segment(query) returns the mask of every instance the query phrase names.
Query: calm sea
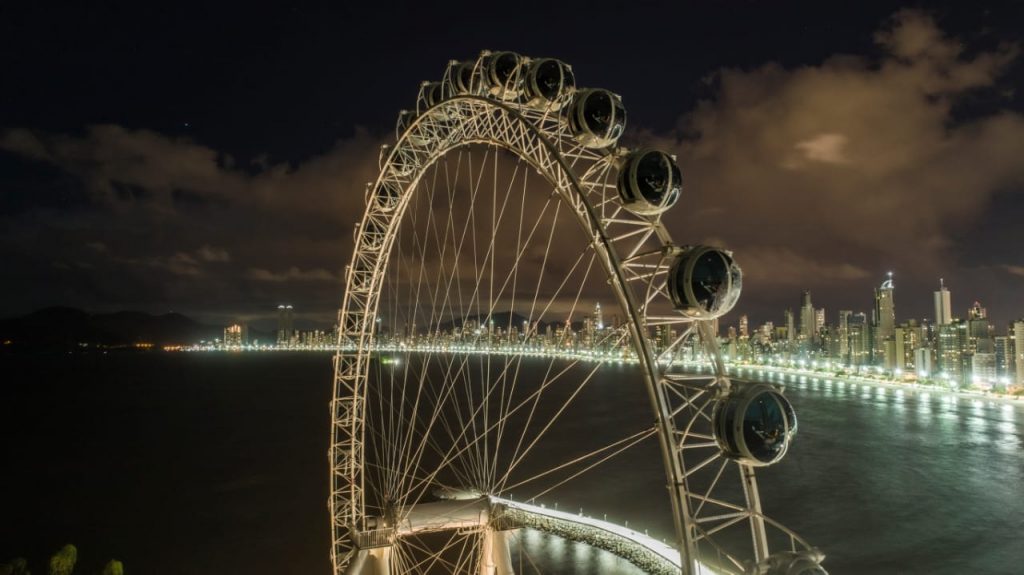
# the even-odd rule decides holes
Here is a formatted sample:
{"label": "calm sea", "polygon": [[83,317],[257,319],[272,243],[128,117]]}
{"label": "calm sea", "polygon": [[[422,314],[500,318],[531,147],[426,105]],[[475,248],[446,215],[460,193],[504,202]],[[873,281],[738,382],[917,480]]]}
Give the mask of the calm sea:
{"label": "calm sea", "polygon": [[[95,573],[109,557],[124,561],[128,575],[328,574],[329,532],[326,509],[331,358],[325,354],[152,354],[0,357],[0,563],[20,554],[34,560],[34,572],[45,573],[44,558],[68,541],[79,546],[81,573]],[[786,461],[759,474],[766,511],[825,550],[830,573],[1012,574],[1024,571],[1024,407],[939,394],[809,380],[788,382],[787,392],[800,418],[799,434]],[[624,454],[615,464],[595,470],[563,506],[577,508],[666,537],[671,531],[657,446],[651,441]],[[584,414],[560,438],[572,442],[572,433],[595,433],[610,412],[651,420],[633,368],[608,367],[590,384]],[[526,530],[517,542],[545,563],[544,570],[558,573],[633,572],[621,560],[583,546]]]}

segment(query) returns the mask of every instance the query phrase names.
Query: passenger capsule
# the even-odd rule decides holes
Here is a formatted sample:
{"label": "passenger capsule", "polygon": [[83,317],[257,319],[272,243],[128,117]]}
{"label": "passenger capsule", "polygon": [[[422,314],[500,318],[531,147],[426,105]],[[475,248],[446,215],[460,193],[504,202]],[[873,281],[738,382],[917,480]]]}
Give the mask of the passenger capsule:
{"label": "passenger capsule", "polygon": [[467,95],[475,93],[474,88],[473,76],[476,65],[475,61],[467,61],[459,62],[455,61],[450,64],[446,73],[446,88],[449,96]]}
{"label": "passenger capsule", "polygon": [[485,56],[484,71],[490,94],[507,101],[514,100],[520,96],[522,90],[521,81],[523,59],[517,54],[513,52],[496,52]]}
{"label": "passenger capsule", "polygon": [[440,103],[445,99],[444,96],[443,86],[441,82],[424,82],[421,86],[418,101],[417,112],[422,113]]}
{"label": "passenger capsule", "polygon": [[543,109],[558,110],[569,100],[575,87],[575,79],[570,66],[558,60],[547,58],[532,61],[528,68],[524,84],[526,98],[528,105]]}
{"label": "passenger capsule", "polygon": [[791,404],[776,388],[767,384],[735,384],[734,388],[726,398],[719,400],[714,409],[712,421],[716,442],[726,456],[752,466],[766,466],[778,462],[786,453],[797,428],[797,420]]}
{"label": "passenger capsule", "polygon": [[682,187],[681,173],[673,158],[664,152],[652,150],[642,150],[629,155],[619,173],[618,182],[618,191],[625,207],[633,213],[650,216],[659,214],[671,208],[678,200]]}
{"label": "passenger capsule", "polygon": [[569,110],[569,123],[570,129],[583,146],[590,148],[606,148],[612,146],[622,135],[626,122],[626,113],[619,96],[603,89],[585,89],[577,91]]}
{"label": "passenger capsule", "polygon": [[825,557],[823,553],[816,549],[810,549],[801,551],[780,551],[772,554],[758,565],[759,569],[757,572],[767,575],[827,575],[826,571],[820,564]]}
{"label": "passenger capsule", "polygon": [[705,320],[716,318],[730,311],[738,300],[742,287],[742,273],[729,252],[706,246],[690,246],[678,255],[670,268],[667,280],[669,293],[675,307],[685,316],[692,319]]}
{"label": "passenger capsule", "polygon": [[400,110],[396,126],[396,140],[399,140],[417,118],[416,112],[409,110]]}

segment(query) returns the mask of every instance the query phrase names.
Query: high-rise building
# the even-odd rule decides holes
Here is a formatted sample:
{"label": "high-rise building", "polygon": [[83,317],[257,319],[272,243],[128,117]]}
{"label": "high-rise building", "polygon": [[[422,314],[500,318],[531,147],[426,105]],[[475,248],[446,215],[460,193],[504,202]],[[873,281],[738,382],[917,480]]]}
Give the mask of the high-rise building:
{"label": "high-rise building", "polygon": [[950,291],[944,286],[944,282],[940,277],[940,289],[934,293],[935,322],[936,330],[941,326],[952,322]]}
{"label": "high-rise building", "polygon": [[239,347],[247,343],[247,330],[245,325],[241,324],[234,324],[225,328],[224,333],[224,345],[228,347]]}
{"label": "high-rise building", "polygon": [[894,289],[891,271],[887,278],[874,293],[874,306],[872,313],[871,346],[873,364],[877,366],[883,366],[888,369],[893,369],[895,365],[895,309],[893,296]]}
{"label": "high-rise building", "polygon": [[922,330],[913,319],[896,328],[893,342],[894,352],[894,357],[886,361],[892,369],[900,369],[906,371],[912,371],[916,368],[915,355],[916,350],[922,347]]}
{"label": "high-rise building", "polygon": [[1013,378],[1014,374],[1014,352],[1012,344],[1013,340],[1012,336],[996,336],[994,340],[996,359],[997,376],[1001,378]]}
{"label": "high-rise building", "polygon": [[741,315],[739,318],[739,337],[749,337],[749,332],[748,315]]}
{"label": "high-rise building", "polygon": [[813,338],[815,327],[815,310],[812,304],[810,290],[803,290],[801,297],[800,316],[800,325],[799,338],[805,342],[810,342]]}
{"label": "high-rise building", "polygon": [[996,358],[994,353],[980,352],[976,352],[971,357],[971,378],[973,383],[978,384],[992,384],[997,381],[996,370]]}
{"label": "high-rise building", "polygon": [[877,323],[879,338],[884,341],[893,337],[895,332],[895,308],[893,296],[894,288],[892,277],[892,272],[889,272],[888,277],[875,292],[875,316]]}
{"label": "high-rise building", "polygon": [[860,366],[869,364],[869,325],[865,313],[856,313],[850,315],[848,319],[848,333],[849,365],[854,366]]}
{"label": "high-rise building", "polygon": [[605,326],[604,325],[603,314],[601,306],[599,302],[596,303],[593,315],[593,323],[596,330],[603,330]]}
{"label": "high-rise building", "polygon": [[933,374],[933,357],[932,350],[927,347],[919,347],[914,352],[914,365],[918,375],[922,377],[927,377]]}
{"label": "high-rise building", "polygon": [[795,330],[794,315],[791,309],[787,309],[784,313],[785,324],[786,332],[786,336],[787,340],[791,342],[795,341],[797,335]]}
{"label": "high-rise building", "polygon": [[1014,354],[1013,353],[1016,376],[1015,380],[1017,385],[1024,385],[1024,319],[1015,321],[1012,325]]}
{"label": "high-rise building", "polygon": [[845,363],[849,363],[849,319],[852,314],[851,310],[840,310],[839,313],[837,327],[837,356],[840,361]]}
{"label": "high-rise building", "polygon": [[987,319],[987,309],[981,306],[980,302],[975,301],[971,307],[968,311],[968,320]]}
{"label": "high-rise building", "polygon": [[966,383],[965,376],[967,371],[964,364],[970,356],[968,346],[969,341],[967,321],[957,320],[938,326],[936,349],[937,368],[943,376],[961,384]]}
{"label": "high-rise building", "polygon": [[278,306],[278,319],[277,344],[284,345],[291,343],[294,333],[293,323],[294,319],[294,310],[292,305],[288,304],[282,304]]}

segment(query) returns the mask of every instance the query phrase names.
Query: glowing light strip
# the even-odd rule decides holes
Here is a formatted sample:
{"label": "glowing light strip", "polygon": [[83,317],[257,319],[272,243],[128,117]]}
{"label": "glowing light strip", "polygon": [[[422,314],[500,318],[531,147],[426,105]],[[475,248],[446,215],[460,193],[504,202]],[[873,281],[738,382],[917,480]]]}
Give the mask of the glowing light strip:
{"label": "glowing light strip", "polygon": [[[647,535],[610,522],[593,518],[511,500],[490,495],[491,502],[532,514],[548,517],[599,529],[632,542],[651,551],[677,567],[681,567],[681,561],[679,551],[663,542]],[[697,575],[716,575],[710,568],[697,562]]]}

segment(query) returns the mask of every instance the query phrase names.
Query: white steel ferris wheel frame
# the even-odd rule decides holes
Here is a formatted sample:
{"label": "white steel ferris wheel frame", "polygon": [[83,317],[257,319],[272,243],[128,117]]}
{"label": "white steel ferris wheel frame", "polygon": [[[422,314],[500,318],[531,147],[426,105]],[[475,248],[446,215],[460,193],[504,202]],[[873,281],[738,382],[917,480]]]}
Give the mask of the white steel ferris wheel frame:
{"label": "white steel ferris wheel frame", "polygon": [[[749,525],[752,554],[741,558],[718,549],[719,564],[734,572],[752,572],[769,558],[767,527],[777,528],[789,538],[792,551],[811,547],[796,534],[763,515],[753,468],[723,456],[710,431],[711,409],[731,387],[709,322],[697,322],[674,311],[665,278],[680,250],[658,216],[639,216],[625,209],[616,188],[615,176],[627,151],[623,149],[593,150],[578,143],[565,117],[550,108],[536,108],[483,95],[449,93],[447,99],[421,110],[382,160],[380,175],[367,189],[367,205],[359,230],[377,229],[383,238],[357,234],[355,249],[345,274],[346,287],[339,317],[339,351],[335,357],[330,451],[331,491],[329,502],[333,541],[331,557],[335,575],[341,575],[367,538],[384,536],[367,523],[364,470],[367,381],[374,348],[379,300],[391,251],[404,214],[422,176],[439,158],[464,145],[489,145],[511,152],[540,173],[575,215],[598,259],[628,324],[629,335],[640,364],[655,419],[670,497],[683,574],[697,573],[701,545],[716,548],[712,535],[720,529],[742,523]],[[713,366],[711,375],[681,375],[662,372],[662,359],[692,338],[699,338]],[[743,501],[726,501],[715,497],[714,490],[727,466],[738,466],[743,488]],[[648,337],[650,327],[678,328],[680,335],[664,350],[656,352]],[[710,474],[710,487],[698,493],[687,488],[697,473]],[[383,186],[398,193],[393,203],[376,195]],[[473,77],[480,77],[479,60]]]}

